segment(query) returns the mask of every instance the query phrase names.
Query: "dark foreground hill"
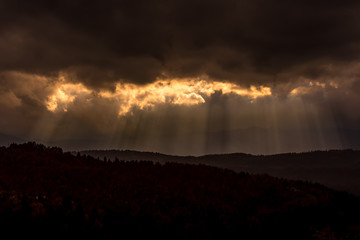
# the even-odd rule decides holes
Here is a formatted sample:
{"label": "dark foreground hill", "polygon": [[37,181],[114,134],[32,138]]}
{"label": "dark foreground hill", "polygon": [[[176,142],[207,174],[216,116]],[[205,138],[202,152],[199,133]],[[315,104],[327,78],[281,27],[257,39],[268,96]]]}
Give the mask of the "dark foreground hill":
{"label": "dark foreground hill", "polygon": [[360,198],[345,193],[333,191],[322,186],[298,181],[290,181],[263,175],[254,175],[230,171],[202,165],[190,165],[174,163],[156,164],[152,162],[138,161],[125,162],[123,161],[109,162],[100,161],[88,156],[74,156],[57,148],[49,148],[31,143],[0,148],[0,231],[5,236],[44,239],[87,239],[135,239],[140,238],[175,239],[360,239]]}
{"label": "dark foreground hill", "polygon": [[250,173],[261,174],[267,174],[277,177],[295,180],[302,180],[320,183],[334,189],[348,192],[360,196],[360,151],[346,150],[317,151],[302,153],[291,153],[271,155],[254,155],[239,153],[230,154],[208,155],[198,157],[188,156],[187,157],[166,155],[157,153],[146,152],[111,150],[93,150],[91,151],[83,151],[82,154],[90,155],[102,159],[106,158],[113,160],[117,158],[121,160],[145,160],[163,163],[170,162],[200,164],[230,169],[239,172],[245,171]]}

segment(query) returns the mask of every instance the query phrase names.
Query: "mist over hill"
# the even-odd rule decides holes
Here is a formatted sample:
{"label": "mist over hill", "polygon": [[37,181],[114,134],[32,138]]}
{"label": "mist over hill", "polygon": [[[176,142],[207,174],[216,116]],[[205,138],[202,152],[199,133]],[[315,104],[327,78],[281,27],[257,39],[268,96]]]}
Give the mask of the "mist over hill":
{"label": "mist over hill", "polygon": [[26,141],[18,137],[6,134],[0,132],[0,146],[6,146],[12,143],[22,143],[26,142]]}
{"label": "mist over hill", "polygon": [[113,161],[117,159],[126,161],[141,160],[151,161],[163,163],[168,162],[202,164],[230,169],[239,172],[243,171],[258,174],[267,174],[277,177],[296,180],[303,180],[320,183],[335,189],[349,192],[360,196],[360,151],[346,150],[317,151],[301,153],[290,153],[271,155],[255,155],[240,153],[212,155],[206,155],[198,157],[190,156],[175,156],[156,153],[146,152],[110,150],[92,150],[90,151],[82,151],[81,154],[91,155],[93,157],[102,159],[106,158]]}

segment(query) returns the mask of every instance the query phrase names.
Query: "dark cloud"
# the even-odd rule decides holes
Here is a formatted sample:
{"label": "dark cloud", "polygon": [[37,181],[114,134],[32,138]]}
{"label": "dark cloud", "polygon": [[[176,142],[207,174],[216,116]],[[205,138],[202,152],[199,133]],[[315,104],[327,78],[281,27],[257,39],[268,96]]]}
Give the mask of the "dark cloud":
{"label": "dark cloud", "polygon": [[[359,55],[360,30],[359,1],[284,1],[280,0],[232,1],[209,0],[205,1],[170,1],[166,0],[138,1],[39,1],[3,0],[0,6],[0,51],[1,55],[0,64],[1,70],[12,70],[49,75],[64,71],[69,72],[76,81],[84,81],[88,86],[105,87],[118,80],[140,83],[150,82],[165,73],[169,76],[181,77],[207,74],[214,79],[240,81],[244,84],[257,84],[272,81],[274,76],[298,65],[305,65],[316,60],[333,61],[355,61]],[[315,74],[309,70],[303,74]]]}
{"label": "dark cloud", "polygon": [[[178,154],[197,154],[227,152],[272,153],[276,152],[349,147],[359,148],[360,115],[358,110],[360,85],[360,1],[306,0],[204,0],[190,1],[178,0],[50,1],[0,0],[0,132],[31,140],[63,146],[67,149],[88,148],[126,148]],[[152,82],[159,78],[189,78],[207,75],[210,80],[235,82],[242,86],[263,85],[271,87],[272,96],[252,100],[232,94],[223,95],[218,91],[211,95],[204,96],[205,103],[191,106],[160,104],[141,110],[135,106],[127,116],[118,116],[120,100],[99,97],[101,88],[114,89],[114,83],[119,81],[141,84]],[[88,92],[75,91],[73,100],[63,104],[65,108],[51,112],[45,107],[50,96],[56,92],[61,83],[84,83],[80,86]],[[60,82],[59,75],[65,77],[66,82]],[[302,94],[290,95],[295,89]]]}

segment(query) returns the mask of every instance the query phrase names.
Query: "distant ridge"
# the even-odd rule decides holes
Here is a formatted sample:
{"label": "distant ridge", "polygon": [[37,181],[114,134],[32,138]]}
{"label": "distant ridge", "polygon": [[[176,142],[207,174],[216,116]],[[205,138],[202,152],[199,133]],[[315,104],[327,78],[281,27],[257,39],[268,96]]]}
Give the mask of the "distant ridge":
{"label": "distant ridge", "polygon": [[301,153],[286,153],[271,155],[254,155],[242,153],[220,154],[213,154],[196,157],[194,156],[175,156],[158,153],[145,152],[126,150],[97,150],[81,151],[80,154],[89,155],[102,160],[106,157],[107,160],[113,161],[117,159],[121,161],[127,161],[144,160],[162,163],[169,162],[198,164],[202,164],[229,169],[239,172],[244,171],[256,174],[268,174],[272,176],[296,180],[303,180],[320,183],[335,189],[349,192],[360,196],[360,151],[348,149],[348,150],[313,151]]}

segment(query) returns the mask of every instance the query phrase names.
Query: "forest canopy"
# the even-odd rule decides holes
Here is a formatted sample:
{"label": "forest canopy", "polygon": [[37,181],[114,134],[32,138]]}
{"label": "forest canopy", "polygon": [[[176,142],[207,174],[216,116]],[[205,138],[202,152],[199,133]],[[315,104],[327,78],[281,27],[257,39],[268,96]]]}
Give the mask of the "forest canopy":
{"label": "forest canopy", "polygon": [[98,237],[102,239],[110,239],[124,237],[139,238],[145,236],[179,239],[211,239],[228,238],[234,236],[247,239],[258,239],[271,236],[277,239],[315,239],[332,238],[353,239],[359,237],[360,229],[360,198],[345,193],[333,191],[318,184],[276,178],[265,175],[254,175],[243,172],[239,173],[209,166],[172,163],[158,164],[147,161],[101,161],[90,156],[65,153],[60,148],[48,147],[34,143],[18,144],[0,148],[0,231],[17,236],[35,236],[39,238],[88,237]]}

